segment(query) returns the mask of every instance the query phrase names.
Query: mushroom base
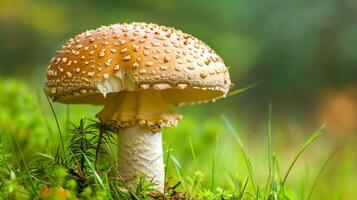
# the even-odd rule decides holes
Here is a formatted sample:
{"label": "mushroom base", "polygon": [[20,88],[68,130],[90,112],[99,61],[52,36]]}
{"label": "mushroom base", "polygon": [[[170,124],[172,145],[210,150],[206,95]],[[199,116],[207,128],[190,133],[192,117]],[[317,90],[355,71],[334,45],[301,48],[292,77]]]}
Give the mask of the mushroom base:
{"label": "mushroom base", "polygon": [[118,140],[118,154],[120,163],[119,170],[122,179],[127,183],[132,184],[136,184],[138,179],[137,178],[138,175],[144,175],[147,179],[147,181],[151,181],[156,184],[156,189],[163,193],[164,189],[164,167],[162,147],[162,137],[161,132],[154,133],[146,126],[137,125],[126,128],[119,129]]}
{"label": "mushroom base", "polygon": [[156,132],[163,128],[171,127],[176,125],[178,121],[182,118],[181,116],[173,113],[169,107],[169,104],[165,102],[162,96],[160,91],[153,89],[146,89],[148,90],[132,91],[123,91],[118,93],[114,93],[108,94],[106,98],[106,102],[105,106],[101,112],[96,115],[100,120],[105,122],[110,121],[115,122],[117,126],[122,128],[132,126],[136,124],[145,125],[149,127],[151,131]]}

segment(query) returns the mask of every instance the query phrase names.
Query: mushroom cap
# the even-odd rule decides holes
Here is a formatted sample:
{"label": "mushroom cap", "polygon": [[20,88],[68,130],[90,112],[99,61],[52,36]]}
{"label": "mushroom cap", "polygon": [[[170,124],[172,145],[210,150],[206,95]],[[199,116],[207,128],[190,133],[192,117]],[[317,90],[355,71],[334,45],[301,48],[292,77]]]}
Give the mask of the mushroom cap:
{"label": "mushroom cap", "polygon": [[226,95],[231,85],[228,70],[221,58],[203,42],[192,36],[170,27],[144,23],[131,23],[129,24],[116,24],[108,26],[103,26],[95,30],[89,30],[70,39],[63,48],[56,53],[47,69],[46,84],[46,91],[53,100],[65,103],[105,104],[105,97],[107,93],[113,93],[123,91],[135,91],[149,89],[161,90],[162,96],[167,103],[174,104],[196,103],[214,100]]}

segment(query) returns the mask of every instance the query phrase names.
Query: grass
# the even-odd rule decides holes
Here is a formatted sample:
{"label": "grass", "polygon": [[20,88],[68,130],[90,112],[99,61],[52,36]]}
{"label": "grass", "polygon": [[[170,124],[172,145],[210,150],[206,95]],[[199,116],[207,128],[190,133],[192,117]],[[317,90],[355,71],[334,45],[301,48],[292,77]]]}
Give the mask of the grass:
{"label": "grass", "polygon": [[257,199],[261,198],[260,197],[260,191],[259,186],[257,183],[256,177],[250,159],[240,138],[237,132],[233,127],[233,126],[229,121],[228,119],[223,116],[222,115],[223,120],[234,136],[239,146],[246,165],[246,167],[249,173],[249,177],[254,189],[255,197]]}
{"label": "grass", "polygon": [[326,161],[324,163],[319,171],[317,176],[316,177],[310,190],[309,194],[307,198],[309,200],[313,197],[312,196],[314,190],[317,185],[317,183],[327,165],[333,157],[337,152],[338,148],[336,148],[330,155]]}
{"label": "grass", "polygon": [[[65,148],[64,144],[61,128],[56,114],[54,110],[53,106],[49,97],[45,90],[44,91],[45,95],[52,112],[53,115],[56,123],[59,135],[59,136],[61,143],[62,152],[65,152],[64,146]],[[71,122],[67,121],[67,124]],[[66,118],[69,119],[69,117]]]}
{"label": "grass", "polygon": [[[33,96],[25,85],[14,81],[0,81],[0,88],[6,98],[0,96],[0,199],[164,199],[260,199],[264,200],[281,199],[331,199],[331,192],[337,191],[333,199],[352,199],[357,195],[352,187],[354,179],[344,179],[345,186],[342,190],[340,174],[349,175],[345,170],[353,165],[352,148],[345,150],[341,148],[330,153],[333,145],[326,146],[323,141],[325,136],[321,138],[324,126],[315,131],[303,144],[300,148],[294,147],[298,142],[286,142],[279,146],[276,138],[289,137],[279,133],[273,124],[272,105],[269,108],[267,128],[262,129],[264,133],[248,136],[243,133],[247,130],[239,126],[235,119],[224,116],[203,122],[189,117],[182,121],[177,128],[167,130],[164,135],[166,187],[165,196],[159,195],[143,177],[139,176],[137,185],[126,185],[119,177],[116,169],[115,140],[113,130],[110,125],[83,118],[83,113],[88,113],[87,108],[75,107],[61,106],[43,103],[44,95]],[[309,172],[310,176],[306,179],[301,175]],[[307,167],[303,165],[303,160],[308,160]],[[291,149],[296,149],[296,154],[291,153]],[[355,175],[351,169],[349,176]],[[300,190],[299,184],[305,189]],[[339,157],[340,153],[346,156]],[[342,170],[333,170],[332,167]],[[93,109],[93,114],[98,110]],[[326,192],[325,187],[330,187]]]}
{"label": "grass", "polygon": [[316,132],[311,135],[311,136],[305,143],[298,152],[289,166],[289,167],[286,173],[285,174],[284,178],[282,182],[282,186],[284,186],[291,171],[294,166],[299,158],[302,154],[317,138],[321,136],[325,127],[325,125],[322,125]]}

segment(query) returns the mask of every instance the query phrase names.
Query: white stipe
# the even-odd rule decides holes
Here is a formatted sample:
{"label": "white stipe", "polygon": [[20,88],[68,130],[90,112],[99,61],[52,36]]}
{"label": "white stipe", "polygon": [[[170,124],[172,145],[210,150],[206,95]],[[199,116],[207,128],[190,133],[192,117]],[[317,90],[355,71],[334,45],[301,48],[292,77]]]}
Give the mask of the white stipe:
{"label": "white stipe", "polygon": [[162,137],[161,132],[152,133],[147,126],[135,125],[134,126],[127,128],[120,129],[118,136],[118,152],[120,163],[119,172],[124,181],[131,183],[135,183],[133,178],[139,174],[144,174],[148,181],[153,181],[156,185],[156,189],[162,192],[164,191],[164,167],[162,145]]}

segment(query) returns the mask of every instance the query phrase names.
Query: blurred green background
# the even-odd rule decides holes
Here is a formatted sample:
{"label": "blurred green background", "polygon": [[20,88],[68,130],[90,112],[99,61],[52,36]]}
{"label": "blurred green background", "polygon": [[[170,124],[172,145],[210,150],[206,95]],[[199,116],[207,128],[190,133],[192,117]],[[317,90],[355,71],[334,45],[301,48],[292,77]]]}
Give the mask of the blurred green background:
{"label": "blurred green background", "polygon": [[[201,170],[209,174],[213,146],[218,137],[219,156],[218,167],[225,173],[216,183],[224,185],[229,170],[237,170],[241,164],[241,159],[234,160],[237,153],[231,138],[223,124],[220,115],[224,114],[235,124],[251,151],[257,171],[263,171],[266,148],[265,135],[267,131],[268,109],[270,102],[273,106],[273,118],[276,135],[274,142],[276,151],[281,153],[282,168],[285,169],[291,154],[307,136],[323,123],[327,123],[326,136],[308,153],[306,161],[299,164],[301,168],[308,166],[308,170],[296,172],[297,181],[292,185],[298,189],[300,182],[305,182],[318,166],[313,165],[320,163],[335,146],[342,146],[334,165],[331,166],[319,191],[328,196],[329,190],[328,181],[338,184],[335,199],[349,199],[357,193],[350,188],[357,184],[355,174],[351,169],[356,166],[355,159],[355,151],[357,128],[357,0],[351,0],[225,0],[219,1],[197,0],[153,0],[113,1],[77,0],[0,0],[0,76],[3,99],[0,103],[0,112],[3,125],[8,125],[15,116],[20,124],[35,118],[18,114],[23,108],[17,105],[26,106],[25,110],[41,119],[34,124],[29,125],[30,128],[41,126],[43,113],[36,114],[26,98],[36,99],[36,95],[40,93],[45,109],[45,116],[51,116],[42,93],[44,81],[45,69],[54,53],[71,37],[86,30],[115,23],[134,22],[150,22],[175,27],[193,35],[205,42],[221,56],[229,67],[232,81],[240,88],[258,81],[262,81],[257,87],[245,93],[209,104],[183,107],[176,110],[185,116],[178,128],[165,131],[165,146],[173,144],[176,155],[188,172],[194,168],[187,139],[191,137],[200,159]],[[99,108],[82,106],[71,107],[71,120],[77,120],[81,117],[92,117]],[[62,120],[66,117],[66,106],[56,105],[56,109]],[[24,99],[14,92],[19,87],[21,92],[26,93]]]}

